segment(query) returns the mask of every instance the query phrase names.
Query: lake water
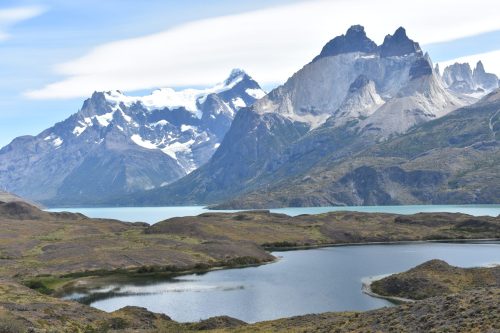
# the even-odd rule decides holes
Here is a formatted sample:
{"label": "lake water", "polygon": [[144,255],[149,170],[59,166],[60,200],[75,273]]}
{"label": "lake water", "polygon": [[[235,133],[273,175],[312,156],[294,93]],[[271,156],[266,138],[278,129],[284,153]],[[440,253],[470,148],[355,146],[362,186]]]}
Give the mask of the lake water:
{"label": "lake water", "polygon": [[275,263],[256,267],[215,271],[200,275],[189,275],[167,280],[140,284],[112,285],[99,291],[114,290],[115,294],[108,298],[90,303],[94,307],[107,311],[113,311],[128,305],[145,307],[152,311],[166,314],[178,321],[194,321],[220,315],[228,315],[249,322],[253,322],[305,314],[332,311],[367,310],[392,305],[388,301],[368,296],[361,291],[362,280],[368,277],[404,271],[428,260],[436,258],[442,259],[453,265],[465,267],[500,264],[500,242],[488,243],[418,243],[391,245],[342,246],[316,249],[272,253],[282,259]]}
{"label": "lake water", "polygon": [[[484,215],[495,216],[500,215],[500,205],[412,205],[408,206],[359,206],[337,207],[299,207],[271,209],[272,212],[283,213],[292,216],[303,214],[317,214],[335,211],[381,212],[385,213],[408,214],[412,214],[422,212],[458,212],[478,216]],[[61,211],[78,212],[90,217],[97,218],[109,218],[132,222],[142,221],[152,224],[173,217],[190,216],[194,216],[210,211],[203,206],[185,206],[181,207],[124,207],[102,208],[57,208],[49,209],[49,211],[59,212]],[[236,212],[234,211],[226,210],[217,212]]]}

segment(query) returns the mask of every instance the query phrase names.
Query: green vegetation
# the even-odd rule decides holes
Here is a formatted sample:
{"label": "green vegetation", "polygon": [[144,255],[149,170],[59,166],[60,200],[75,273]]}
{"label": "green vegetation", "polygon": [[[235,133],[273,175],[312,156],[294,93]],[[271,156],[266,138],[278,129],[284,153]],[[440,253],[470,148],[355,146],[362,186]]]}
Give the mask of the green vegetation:
{"label": "green vegetation", "polygon": [[2,313],[0,308],[0,333],[23,333],[27,332],[27,328],[21,321],[16,319],[9,315]]}
{"label": "green vegetation", "polygon": [[[404,216],[389,214],[373,214],[350,212],[342,212],[292,217],[265,211],[243,212],[232,214],[208,213],[195,217],[175,218],[152,225],[124,223],[112,220],[90,219],[78,214],[62,213],[48,213],[23,203],[0,203],[0,237],[2,241],[0,273],[0,323],[15,333],[35,328],[35,332],[191,332],[199,330],[249,332],[318,332],[403,331],[430,331],[416,319],[437,327],[443,324],[438,320],[443,300],[439,298],[422,305],[439,314],[425,319],[417,308],[404,306],[362,313],[337,313],[305,316],[249,325],[228,317],[218,317],[197,323],[181,324],[173,321],[165,315],[155,314],[141,308],[129,307],[108,314],[82,304],[53,297],[66,290],[79,291],[114,282],[123,282],[138,278],[161,278],[183,273],[204,271],[219,267],[238,267],[265,263],[275,259],[265,248],[291,248],[338,244],[406,241],[432,239],[479,239],[500,237],[500,222],[498,217],[474,217],[462,214],[433,213]],[[446,325],[456,329],[463,317],[480,330],[493,329],[497,313],[499,289],[490,288],[456,296],[453,303],[455,314],[447,315]],[[481,310],[470,319],[470,311]],[[487,280],[483,278],[478,285],[484,285]],[[489,309],[490,313],[482,313],[482,308]]]}
{"label": "green vegetation", "polygon": [[500,288],[500,266],[489,268],[462,268],[450,266],[446,262],[439,260],[431,260],[416,267],[406,272],[395,274],[372,283],[371,286],[372,291],[383,296],[393,296],[419,300],[431,297],[445,295],[462,292],[466,290],[489,287],[495,287]]}

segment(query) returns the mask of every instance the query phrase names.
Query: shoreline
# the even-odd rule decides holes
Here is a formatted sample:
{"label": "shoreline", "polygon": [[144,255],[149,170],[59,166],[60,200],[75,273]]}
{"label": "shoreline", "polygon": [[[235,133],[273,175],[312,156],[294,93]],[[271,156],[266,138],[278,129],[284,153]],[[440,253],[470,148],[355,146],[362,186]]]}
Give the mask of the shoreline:
{"label": "shoreline", "polygon": [[385,274],[374,276],[364,278],[361,280],[362,284],[361,289],[363,293],[367,295],[375,298],[384,299],[396,305],[404,303],[412,303],[416,301],[416,300],[394,296],[387,296],[378,294],[374,292],[371,288],[372,283],[394,274],[396,273],[388,273],[390,274]]}
{"label": "shoreline", "polygon": [[[82,292],[83,293],[98,288],[107,283],[127,283],[135,280],[140,281],[147,279],[153,280],[157,279],[166,280],[194,274],[206,274],[215,271],[256,267],[275,263],[279,261],[282,257],[274,257],[274,260],[265,261],[258,263],[244,265],[228,266],[216,266],[204,269],[198,269],[194,268],[176,272],[165,272],[139,273],[136,271],[129,271],[115,272],[111,271],[107,272],[101,272],[101,275],[88,273],[90,274],[88,275],[77,277],[73,280],[69,281],[59,289],[55,290],[50,296],[62,299],[66,296],[72,293]],[[71,299],[74,301],[78,302],[78,299]]]}
{"label": "shoreline", "polygon": [[[139,273],[136,271],[128,271],[116,272],[110,271],[98,272],[101,274],[93,274],[77,277],[65,284],[59,289],[55,290],[51,296],[61,298],[74,292],[86,292],[98,288],[107,283],[127,283],[136,280],[172,279],[178,277],[186,276],[194,274],[206,274],[215,271],[234,269],[241,269],[266,265],[275,263],[281,260],[281,257],[273,255],[273,252],[284,252],[347,246],[388,245],[421,244],[428,243],[449,243],[500,242],[500,238],[493,238],[491,239],[478,239],[436,240],[408,241],[366,242],[334,244],[325,244],[308,246],[288,247],[284,249],[276,248],[271,250],[268,248],[263,248],[275,259],[252,264],[231,266],[216,266],[204,269],[198,269],[194,268],[176,272],[163,272]],[[396,302],[411,302],[415,300],[379,295],[372,291],[370,286],[372,282],[378,280],[373,278],[389,276],[390,274],[382,276],[367,277],[368,281],[366,283],[362,281],[362,291],[366,294],[370,296]],[[71,273],[60,277],[66,276],[78,275],[78,273]]]}
{"label": "shoreline", "polygon": [[500,238],[481,238],[479,239],[442,239],[420,240],[387,241],[367,242],[343,243],[329,243],[298,246],[282,247],[262,247],[267,251],[271,253],[274,252],[281,252],[313,249],[334,247],[347,246],[353,246],[376,245],[391,245],[427,243],[460,243],[483,242],[500,242]]}

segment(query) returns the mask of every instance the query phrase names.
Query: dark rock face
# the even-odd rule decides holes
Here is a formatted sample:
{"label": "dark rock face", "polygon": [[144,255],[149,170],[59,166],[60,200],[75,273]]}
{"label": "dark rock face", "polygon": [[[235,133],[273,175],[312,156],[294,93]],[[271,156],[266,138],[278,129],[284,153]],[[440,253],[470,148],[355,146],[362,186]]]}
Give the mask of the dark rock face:
{"label": "dark rock face", "polygon": [[416,53],[417,54],[422,54],[422,51],[418,43],[408,38],[406,34],[406,30],[402,27],[399,27],[393,35],[387,35],[385,38],[383,43],[380,47],[380,56],[384,57],[403,56]]}
{"label": "dark rock face", "polygon": [[377,50],[377,46],[372,40],[367,37],[363,27],[359,25],[355,25],[350,27],[347,31],[345,35],[338,36],[333,39],[324,46],[320,54],[313,60],[315,61],[323,57],[332,56],[345,53],[357,52],[370,53],[375,53]]}
{"label": "dark rock face", "polygon": [[400,186],[412,189],[412,195],[423,201],[432,200],[427,193],[433,189],[439,187],[443,182],[445,177],[441,172],[418,170],[408,172],[398,167],[391,167],[382,169],[369,166],[362,166],[348,173],[339,180],[332,188],[338,193],[335,197],[339,201],[349,205],[382,205],[401,204],[397,197],[392,196],[389,189]]}
{"label": "dark rock face", "polygon": [[356,78],[356,80],[350,85],[349,89],[349,93],[353,93],[365,87],[370,81],[365,75],[361,75]]}
{"label": "dark rock face", "polygon": [[386,204],[395,204],[390,195],[384,191],[380,185],[381,181],[380,176],[374,168],[362,166],[356,169],[339,180],[339,185],[352,189],[352,197],[341,194],[339,200],[346,202],[355,202],[357,201],[365,203],[368,205],[377,203]]}
{"label": "dark rock face", "polygon": [[419,59],[413,63],[411,68],[410,69],[410,76],[413,80],[414,79],[424,76],[432,75],[433,71],[431,64],[425,59]]}

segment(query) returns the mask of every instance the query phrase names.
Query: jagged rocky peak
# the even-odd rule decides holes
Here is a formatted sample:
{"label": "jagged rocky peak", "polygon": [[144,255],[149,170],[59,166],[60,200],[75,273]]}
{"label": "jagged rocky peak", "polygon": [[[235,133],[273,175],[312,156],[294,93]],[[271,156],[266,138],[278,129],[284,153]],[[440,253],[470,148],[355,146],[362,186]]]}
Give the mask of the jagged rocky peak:
{"label": "jagged rocky peak", "polygon": [[495,89],[499,87],[499,81],[498,77],[494,74],[486,72],[483,64],[482,61],[478,61],[472,75],[475,82],[478,86],[487,91],[489,91]]}
{"label": "jagged rocky peak", "polygon": [[436,64],[434,68],[435,73],[439,76],[441,76],[441,73],[439,64]]}
{"label": "jagged rocky peak", "polygon": [[[331,116],[343,114],[337,110],[349,110],[347,114],[376,115],[378,128],[387,127],[387,134],[395,129],[407,128],[421,121],[425,121],[442,115],[461,105],[452,94],[446,92],[438,75],[434,72],[432,62],[428,54],[424,54],[417,43],[409,39],[404,28],[397,29],[395,33],[386,37],[384,43],[379,47],[367,37],[363,26],[352,26],[346,34],[335,38],[326,45],[320,55],[314,60],[323,59],[309,63],[296,73],[282,86],[277,88],[266,97],[254,105],[253,109],[258,113],[277,113],[294,122],[305,123],[311,131],[320,126]],[[352,90],[367,84],[367,80],[372,81],[373,88],[359,96],[350,96]],[[398,124],[389,126],[387,119],[398,117],[402,119]],[[378,106],[385,106],[378,111],[373,108]],[[401,128],[400,123],[406,124]],[[361,110],[366,107],[367,112]]]}
{"label": "jagged rocky peak", "polygon": [[455,64],[446,67],[443,72],[443,80],[449,89],[458,93],[464,94],[468,94],[472,93],[476,90],[476,86],[473,79],[471,67],[468,63],[453,63]]}
{"label": "jagged rocky peak", "polygon": [[107,104],[108,104],[106,99],[105,92],[99,92],[95,91],[91,96],[91,97],[85,100],[79,113],[83,116],[90,117],[99,114],[101,114],[107,110]]}
{"label": "jagged rocky peak", "polygon": [[368,38],[366,34],[363,26],[359,25],[352,25],[347,31],[345,35],[338,36],[333,39],[326,44],[323,48],[320,54],[314,60],[314,61],[324,57],[337,55],[339,54],[355,52],[372,53],[377,52],[377,46],[372,40]]}
{"label": "jagged rocky peak", "polygon": [[486,73],[484,67],[484,66],[481,60],[479,60],[476,65],[475,70],[474,68],[474,72],[475,76],[477,73],[477,75],[484,74]]}
{"label": "jagged rocky peak", "polygon": [[468,63],[455,63],[446,67],[442,76],[444,82],[449,89],[460,94],[465,94],[477,97],[480,97],[499,87],[498,77],[494,74],[485,72],[483,63],[480,60],[473,71]]}
{"label": "jagged rocky peak", "polygon": [[407,37],[406,31],[403,27],[399,27],[393,35],[387,35],[385,38],[383,43],[380,47],[380,53],[381,57],[405,56],[411,54],[417,54],[421,55],[422,51],[418,43],[414,41]]}
{"label": "jagged rocky peak", "polygon": [[473,80],[472,75],[472,71],[470,65],[467,63],[455,63],[446,67],[443,72],[443,79],[445,83],[450,87],[454,82],[458,82],[462,81],[472,85]]}
{"label": "jagged rocky peak", "polygon": [[243,70],[239,68],[234,68],[230,73],[229,77],[224,81],[226,85],[229,85],[234,82],[238,82],[242,80],[243,79],[251,79],[249,75]]}

